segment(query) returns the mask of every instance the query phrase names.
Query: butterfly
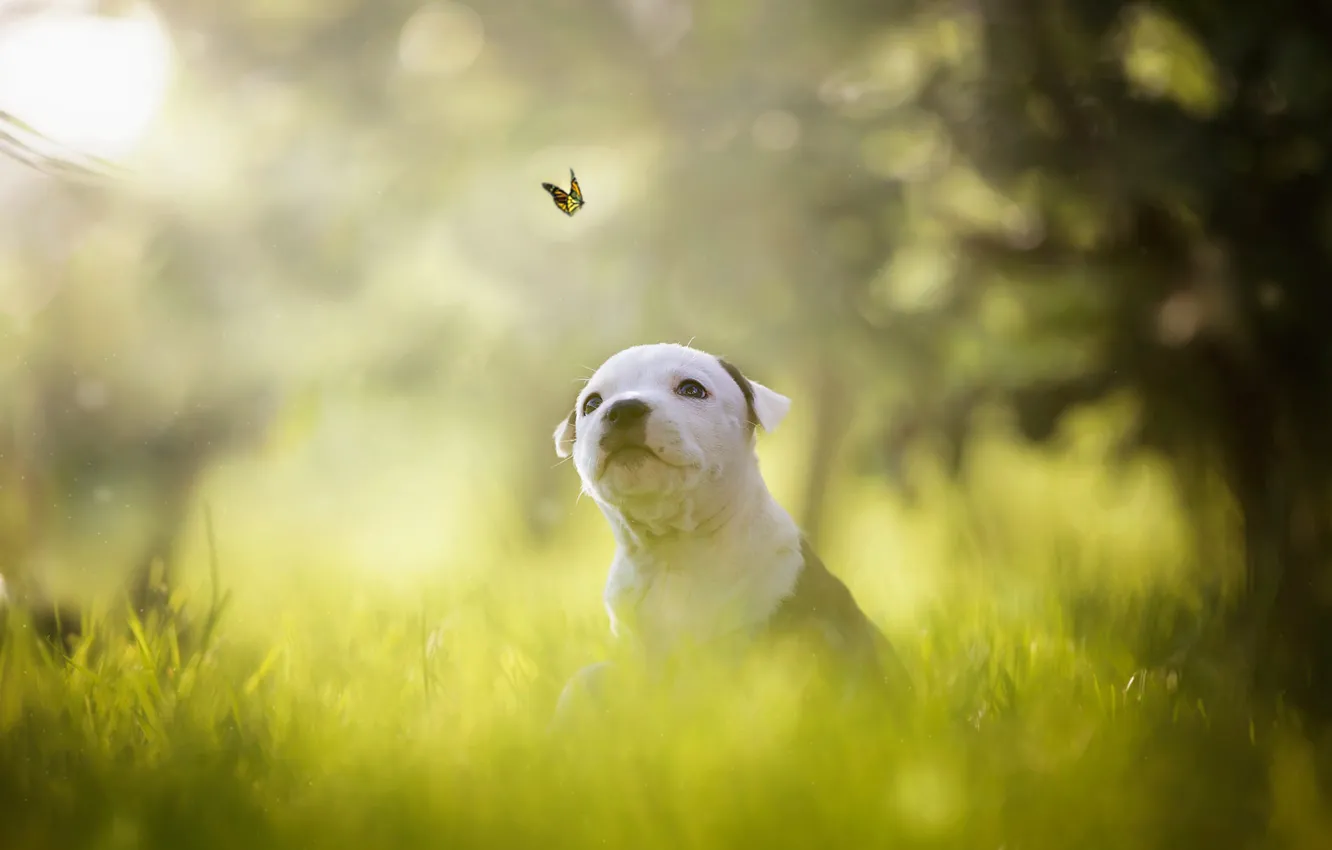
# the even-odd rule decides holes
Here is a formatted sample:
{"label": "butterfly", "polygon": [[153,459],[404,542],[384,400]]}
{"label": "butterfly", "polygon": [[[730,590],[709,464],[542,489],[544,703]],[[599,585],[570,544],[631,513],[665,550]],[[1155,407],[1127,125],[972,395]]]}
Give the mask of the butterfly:
{"label": "butterfly", "polygon": [[571,184],[568,192],[553,184],[544,182],[541,185],[552,197],[557,208],[568,216],[572,216],[584,206],[584,200],[576,177],[572,168],[570,170]]}

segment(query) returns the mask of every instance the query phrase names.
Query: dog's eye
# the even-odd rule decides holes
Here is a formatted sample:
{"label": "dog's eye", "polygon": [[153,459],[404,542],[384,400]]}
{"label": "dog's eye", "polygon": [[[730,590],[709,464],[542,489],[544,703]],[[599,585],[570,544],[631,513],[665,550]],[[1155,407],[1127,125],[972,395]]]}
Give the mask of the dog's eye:
{"label": "dog's eye", "polygon": [[592,393],[587,396],[583,403],[582,412],[584,416],[590,415],[599,407],[602,402],[602,397],[597,393]]}
{"label": "dog's eye", "polygon": [[685,397],[699,399],[705,399],[709,396],[707,390],[697,381],[693,379],[685,379],[679,383],[675,390],[676,393]]}

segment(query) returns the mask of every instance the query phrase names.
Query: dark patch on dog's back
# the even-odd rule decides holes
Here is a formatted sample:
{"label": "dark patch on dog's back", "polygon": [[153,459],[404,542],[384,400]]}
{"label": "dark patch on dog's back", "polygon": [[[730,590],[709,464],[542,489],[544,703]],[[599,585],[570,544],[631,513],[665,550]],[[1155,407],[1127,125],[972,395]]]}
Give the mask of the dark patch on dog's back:
{"label": "dark patch on dog's back", "polygon": [[795,638],[812,649],[834,674],[857,689],[863,685],[872,690],[882,689],[898,694],[911,689],[910,679],[888,640],[861,610],[846,585],[828,570],[807,541],[802,538],[801,549],[804,564],[792,594],[783,601],[768,623],[768,632],[773,639]]}
{"label": "dark patch on dog's back", "polygon": [[755,395],[753,385],[745,375],[735,366],[722,358],[718,358],[718,362],[722,367],[733,379],[739,387],[746,402],[748,424],[751,429],[757,427],[758,419],[754,405]]}

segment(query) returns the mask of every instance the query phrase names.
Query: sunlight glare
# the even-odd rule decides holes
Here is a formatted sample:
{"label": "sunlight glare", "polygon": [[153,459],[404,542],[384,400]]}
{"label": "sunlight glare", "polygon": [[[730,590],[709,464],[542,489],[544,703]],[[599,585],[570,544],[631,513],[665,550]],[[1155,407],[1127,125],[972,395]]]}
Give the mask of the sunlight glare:
{"label": "sunlight glare", "polygon": [[11,25],[0,35],[0,107],[58,142],[99,158],[118,159],[130,153],[162,106],[170,71],[170,43],[163,27],[153,12],[141,6],[134,15],[114,18],[85,15],[53,14],[37,16]]}

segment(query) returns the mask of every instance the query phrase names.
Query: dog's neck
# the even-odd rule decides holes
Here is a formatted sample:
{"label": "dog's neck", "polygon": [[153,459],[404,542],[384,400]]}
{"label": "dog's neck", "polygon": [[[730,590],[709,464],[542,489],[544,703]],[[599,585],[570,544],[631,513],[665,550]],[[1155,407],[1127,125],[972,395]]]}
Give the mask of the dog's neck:
{"label": "dog's neck", "polygon": [[633,633],[651,653],[665,652],[683,642],[704,643],[764,622],[793,588],[801,566],[800,534],[793,520],[768,491],[755,460],[742,470],[735,470],[698,489],[705,497],[681,500],[669,510],[646,511],[602,506],[619,544],[606,589],[606,602],[616,634]]}
{"label": "dog's neck", "polygon": [[650,556],[699,541],[712,545],[735,529],[749,526],[773,500],[758,469],[757,458],[746,461],[739,469],[727,472],[703,470],[687,492],[664,499],[655,494],[640,501],[631,499],[618,506],[602,503],[598,504],[610,525],[620,550],[635,555]]}

